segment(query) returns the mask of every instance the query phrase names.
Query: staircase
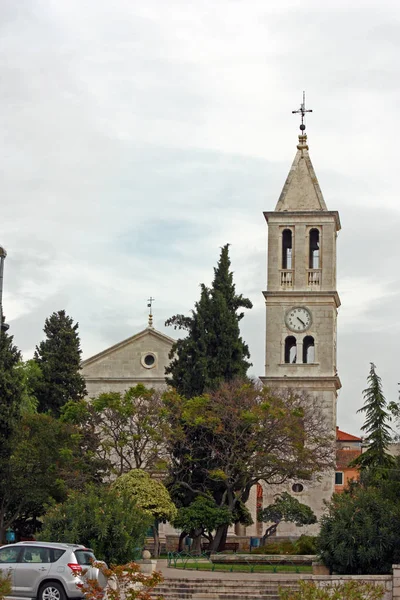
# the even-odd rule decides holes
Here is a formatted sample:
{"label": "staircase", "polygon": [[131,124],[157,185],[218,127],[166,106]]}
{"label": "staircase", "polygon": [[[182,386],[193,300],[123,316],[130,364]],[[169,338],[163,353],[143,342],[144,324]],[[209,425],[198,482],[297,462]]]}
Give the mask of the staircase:
{"label": "staircase", "polygon": [[157,598],[160,594],[166,600],[279,600],[279,587],[297,589],[297,582],[292,580],[284,580],[284,578],[274,581],[270,580],[250,579],[243,580],[221,579],[166,579],[152,591],[152,598]]}

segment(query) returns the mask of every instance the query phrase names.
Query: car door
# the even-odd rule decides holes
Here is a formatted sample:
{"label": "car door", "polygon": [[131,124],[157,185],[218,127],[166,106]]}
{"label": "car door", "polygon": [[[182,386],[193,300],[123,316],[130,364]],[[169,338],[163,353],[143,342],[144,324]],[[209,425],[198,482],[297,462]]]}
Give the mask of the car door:
{"label": "car door", "polygon": [[18,562],[18,557],[21,551],[21,546],[3,546],[0,550],[0,571],[1,575],[5,576],[9,573],[13,590],[14,595],[15,583],[15,570],[17,566]]}
{"label": "car door", "polygon": [[36,596],[37,590],[41,582],[47,575],[51,567],[50,556],[50,551],[48,548],[35,545],[29,546],[27,545],[23,547],[22,555],[19,558],[19,562],[16,566],[14,573],[14,588],[16,596],[30,597],[32,598]]}

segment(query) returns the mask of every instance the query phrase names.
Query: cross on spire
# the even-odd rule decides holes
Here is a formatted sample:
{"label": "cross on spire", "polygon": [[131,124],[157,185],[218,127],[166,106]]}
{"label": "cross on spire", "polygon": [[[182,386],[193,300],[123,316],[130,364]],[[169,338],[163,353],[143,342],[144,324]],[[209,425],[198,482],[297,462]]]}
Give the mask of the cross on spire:
{"label": "cross on spire", "polygon": [[301,122],[300,129],[303,133],[306,127],[304,123],[306,113],[313,112],[312,109],[306,109],[305,104],[305,91],[303,91],[303,101],[300,106],[300,109],[292,111],[292,114],[300,114],[301,116]]}
{"label": "cross on spire", "polygon": [[155,300],[156,299],[151,296],[150,297],[147,301],[148,302],[147,306],[149,309],[148,325],[151,329],[153,326],[153,320],[152,309],[152,305]]}

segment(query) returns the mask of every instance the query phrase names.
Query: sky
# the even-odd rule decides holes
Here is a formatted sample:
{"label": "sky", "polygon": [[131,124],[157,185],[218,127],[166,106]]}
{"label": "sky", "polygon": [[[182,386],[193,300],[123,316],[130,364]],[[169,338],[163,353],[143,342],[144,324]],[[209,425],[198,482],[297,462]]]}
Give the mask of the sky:
{"label": "sky", "polygon": [[340,211],[342,229],[338,238],[338,289],[342,303],[338,319],[338,368],[342,383],[338,401],[338,423],[341,428],[357,435],[364,420],[359,413],[371,361],[376,364],[387,400],[398,400],[398,353],[400,290],[400,218],[398,164],[400,86],[400,3],[386,0],[350,3],[339,0],[73,0],[2,0],[0,7],[0,242],[6,249],[3,308],[16,343],[28,360],[42,338],[45,318],[63,308],[79,325],[84,359],[142,330],[147,324],[147,297],[154,296],[154,327],[174,337],[176,333],[163,322],[175,313],[189,313],[199,296],[199,283],[210,285],[221,247],[228,242],[237,291],[250,298],[254,306],[242,320],[241,334],[250,347],[253,375],[264,375],[265,309],[267,228],[262,212],[274,209],[296,151],[299,118],[290,112],[300,107],[303,89],[313,113],[306,118],[310,154],[328,209]]}

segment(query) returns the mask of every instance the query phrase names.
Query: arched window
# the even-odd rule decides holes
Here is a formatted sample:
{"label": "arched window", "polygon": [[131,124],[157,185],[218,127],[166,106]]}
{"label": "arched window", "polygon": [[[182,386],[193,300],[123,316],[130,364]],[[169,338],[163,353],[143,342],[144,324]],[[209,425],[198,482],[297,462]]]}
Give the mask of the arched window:
{"label": "arched window", "polygon": [[282,269],[292,269],[292,231],[289,229],[284,229],[282,236]]}
{"label": "arched window", "polygon": [[309,269],[318,269],[320,266],[320,233],[318,229],[311,229],[309,236]]}
{"label": "arched window", "polygon": [[285,340],[285,363],[292,364],[296,363],[297,359],[297,347],[296,338],[293,336],[288,336]]}
{"label": "arched window", "polygon": [[314,363],[315,361],[315,349],[314,338],[311,336],[306,336],[303,341],[303,363]]}

